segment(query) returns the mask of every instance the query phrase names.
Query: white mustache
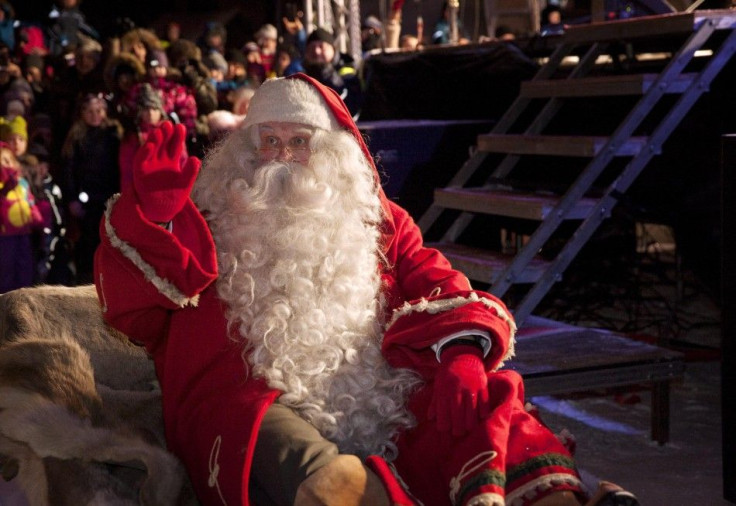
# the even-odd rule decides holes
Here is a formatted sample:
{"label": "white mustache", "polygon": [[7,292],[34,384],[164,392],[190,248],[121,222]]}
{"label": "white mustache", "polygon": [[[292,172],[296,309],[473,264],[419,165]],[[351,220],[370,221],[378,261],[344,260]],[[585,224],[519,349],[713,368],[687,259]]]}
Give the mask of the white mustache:
{"label": "white mustache", "polygon": [[253,187],[258,195],[268,202],[274,204],[280,204],[294,208],[317,209],[325,207],[331,199],[334,193],[332,187],[326,182],[320,180],[317,172],[312,167],[292,161],[290,162],[272,161],[266,163],[257,169],[254,176]]}

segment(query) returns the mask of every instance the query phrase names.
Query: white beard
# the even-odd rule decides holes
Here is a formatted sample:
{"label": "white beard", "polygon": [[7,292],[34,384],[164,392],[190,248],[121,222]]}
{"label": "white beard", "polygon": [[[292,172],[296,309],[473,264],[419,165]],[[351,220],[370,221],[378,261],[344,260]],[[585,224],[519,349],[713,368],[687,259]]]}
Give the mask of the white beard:
{"label": "white beard", "polygon": [[[325,157],[313,152],[309,167],[276,162],[239,172],[246,178],[232,181],[227,194],[219,197],[228,201],[227,210],[210,216],[213,234],[217,243],[220,274],[217,285],[219,296],[228,304],[227,319],[244,340],[244,355],[253,374],[266,380],[270,386],[283,392],[278,401],[294,410],[343,451],[361,456],[378,454],[392,460],[397,452],[393,439],[399,430],[410,427],[413,421],[405,406],[408,395],[419,383],[412,371],[392,369],[379,352],[382,339],[379,266],[381,206],[371,167],[365,163],[339,164],[329,148]],[[336,144],[340,150],[348,140],[356,145],[348,159],[363,161],[362,154],[352,138],[340,138]]]}

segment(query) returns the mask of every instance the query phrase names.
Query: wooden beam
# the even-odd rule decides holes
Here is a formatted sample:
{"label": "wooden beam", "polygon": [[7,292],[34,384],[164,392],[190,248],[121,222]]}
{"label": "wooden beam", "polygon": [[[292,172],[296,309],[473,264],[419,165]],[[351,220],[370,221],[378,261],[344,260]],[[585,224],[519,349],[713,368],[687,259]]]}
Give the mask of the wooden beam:
{"label": "wooden beam", "polygon": [[[595,157],[602,149],[610,138],[603,136],[557,136],[533,135],[485,134],[478,137],[477,146],[480,151],[507,153],[526,155],[544,155],[578,157]],[[615,156],[635,156],[645,146],[648,139],[644,137],[632,137],[616,150]]]}

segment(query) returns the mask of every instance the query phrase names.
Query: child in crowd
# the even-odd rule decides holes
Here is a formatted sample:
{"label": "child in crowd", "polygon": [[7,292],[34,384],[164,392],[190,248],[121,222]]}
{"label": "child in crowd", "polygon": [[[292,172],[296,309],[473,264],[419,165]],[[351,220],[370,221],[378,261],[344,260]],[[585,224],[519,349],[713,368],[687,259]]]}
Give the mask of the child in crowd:
{"label": "child in crowd", "polygon": [[135,126],[126,130],[120,148],[118,163],[120,170],[120,188],[124,189],[132,185],[133,175],[133,161],[138,149],[142,146],[150,132],[168,118],[159,94],[150,84],[145,83],[139,88],[136,98],[136,106]]}
{"label": "child in crowd", "polygon": [[65,216],[62,204],[62,194],[61,190],[52,177],[49,170],[49,152],[42,144],[35,144],[29,147],[28,162],[28,173],[31,190],[43,220],[43,227],[33,236],[33,246],[35,257],[35,283],[70,285],[74,284],[74,267],[71,254],[71,247],[66,236],[66,227]]}
{"label": "child in crowd", "polygon": [[0,118],[0,141],[5,142],[16,158],[21,165],[24,173],[24,177],[28,178],[27,160],[28,140],[27,122],[21,114],[15,114],[10,120],[8,115],[4,118]]}
{"label": "child in crowd", "polygon": [[30,190],[28,182],[22,175],[20,164],[6,144],[0,142],[0,293],[32,285],[34,276],[34,258],[31,239],[33,229],[42,225],[43,220]]}
{"label": "child in crowd", "polygon": [[77,273],[77,284],[92,282],[93,254],[99,242],[99,225],[108,199],[120,190],[120,178],[118,164],[118,159],[122,130],[119,122],[108,117],[106,100],[100,95],[90,94],[84,97],[79,110],[78,117],[69,132],[62,149],[62,190],[66,200],[70,218],[75,228],[74,254]]}

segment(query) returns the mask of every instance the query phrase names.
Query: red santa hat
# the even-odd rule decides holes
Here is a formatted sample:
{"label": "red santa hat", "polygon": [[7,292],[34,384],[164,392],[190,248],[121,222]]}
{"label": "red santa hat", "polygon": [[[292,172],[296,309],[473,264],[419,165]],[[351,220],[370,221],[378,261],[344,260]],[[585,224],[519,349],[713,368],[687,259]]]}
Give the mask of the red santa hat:
{"label": "red santa hat", "polygon": [[379,194],[384,212],[384,222],[383,230],[387,246],[394,230],[388,198],[380,187],[380,178],[372,156],[351,114],[337,92],[301,72],[287,77],[266,80],[256,91],[250,103],[243,127],[268,122],[290,122],[303,124],[330,131],[345,130],[353,135],[374,171],[379,188]]}

